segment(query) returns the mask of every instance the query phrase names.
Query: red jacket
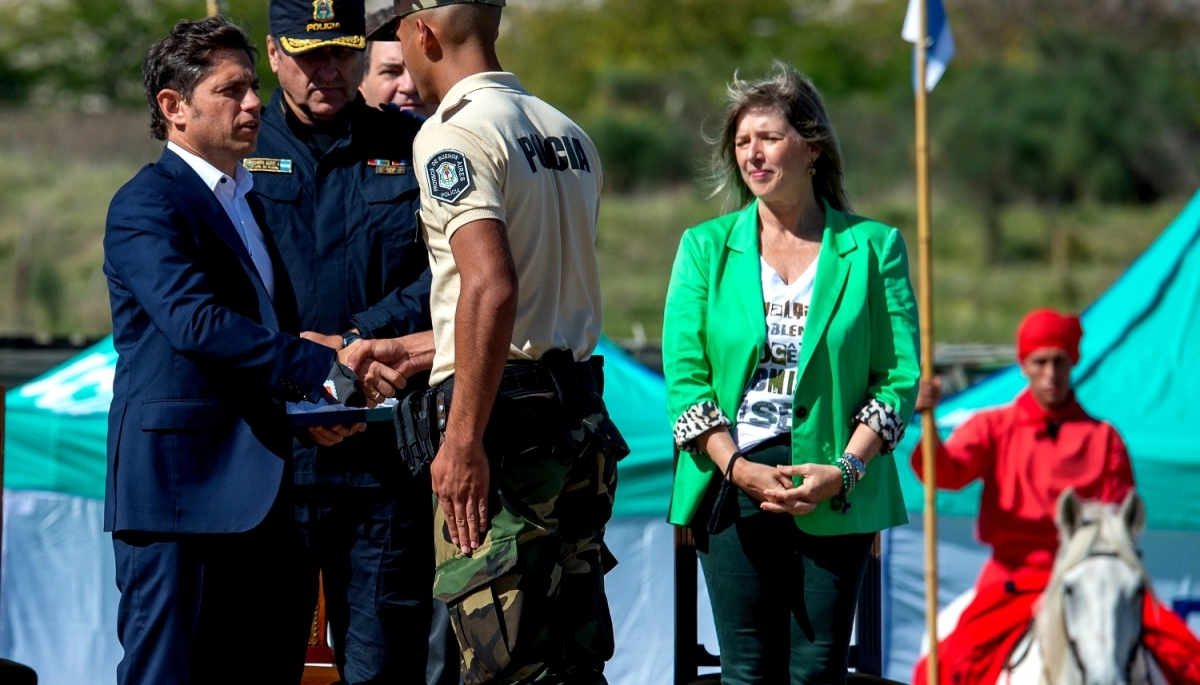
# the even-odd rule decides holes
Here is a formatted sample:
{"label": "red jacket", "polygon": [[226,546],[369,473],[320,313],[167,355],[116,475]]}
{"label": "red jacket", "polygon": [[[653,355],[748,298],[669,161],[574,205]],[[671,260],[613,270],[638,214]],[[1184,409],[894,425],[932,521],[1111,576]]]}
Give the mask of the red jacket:
{"label": "red jacket", "polygon": [[[1072,486],[1081,499],[1095,499],[1119,505],[1133,487],[1133,474],[1124,442],[1112,425],[1092,418],[1072,399],[1067,407],[1053,412],[1042,409],[1027,389],[1009,406],[979,412],[958,428],[937,451],[937,487],[947,490],[960,490],[976,479],[983,479],[983,495],[979,503],[979,540],[991,546],[994,558],[1007,564],[1020,565],[1030,554],[1052,556],[1058,547],[1058,529],[1054,521],[1059,495]],[[912,465],[919,478],[926,478],[919,448],[913,452]]]}
{"label": "red jacket", "polygon": [[[978,478],[984,482],[978,522],[979,540],[993,547],[993,558],[984,568],[977,583],[976,597],[960,618],[957,628],[939,643],[940,682],[958,685],[993,685],[1008,654],[1032,620],[1036,601],[1048,582],[1059,539],[1055,522],[1058,497],[1071,486],[1081,498],[1119,504],[1135,485],[1127,449],[1113,425],[1092,418],[1073,400],[1063,409],[1047,411],[1026,391],[1010,406],[980,412],[955,430],[937,452],[937,486],[944,489],[959,490]],[[1143,641],[1173,684],[1200,683],[1200,644],[1182,621],[1160,606],[1147,592]],[[925,660],[919,661],[913,685],[926,685]],[[924,480],[920,448],[912,456],[912,468]]]}

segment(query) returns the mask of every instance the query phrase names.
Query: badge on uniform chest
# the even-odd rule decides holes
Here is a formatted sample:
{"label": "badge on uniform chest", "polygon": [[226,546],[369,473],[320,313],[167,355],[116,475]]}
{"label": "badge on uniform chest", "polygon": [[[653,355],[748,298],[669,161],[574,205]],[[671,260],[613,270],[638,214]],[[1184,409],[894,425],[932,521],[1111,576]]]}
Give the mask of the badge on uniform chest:
{"label": "badge on uniform chest", "polygon": [[293,161],[289,159],[255,158],[247,158],[242,161],[243,166],[249,171],[254,172],[261,172],[291,174],[293,173]]}
{"label": "badge on uniform chest", "polygon": [[369,166],[374,168],[376,174],[383,175],[404,175],[408,173],[408,163],[405,161],[395,161],[380,159],[372,159],[367,162]]}

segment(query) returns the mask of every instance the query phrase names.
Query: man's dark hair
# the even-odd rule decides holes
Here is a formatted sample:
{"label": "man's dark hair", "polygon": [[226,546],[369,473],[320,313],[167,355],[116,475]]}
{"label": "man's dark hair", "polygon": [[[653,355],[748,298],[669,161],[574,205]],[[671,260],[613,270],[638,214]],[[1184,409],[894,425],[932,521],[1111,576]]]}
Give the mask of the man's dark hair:
{"label": "man's dark hair", "polygon": [[248,33],[225,17],[216,16],[197,21],[182,20],[176,24],[169,36],[151,45],[143,64],[144,89],[151,115],[151,135],[158,140],[166,140],[168,128],[166,120],[157,102],[157,94],[166,89],[178,91],[185,101],[190,101],[196,87],[213,64],[216,54],[225,50],[241,50],[247,54],[252,63],[256,61],[258,53]]}

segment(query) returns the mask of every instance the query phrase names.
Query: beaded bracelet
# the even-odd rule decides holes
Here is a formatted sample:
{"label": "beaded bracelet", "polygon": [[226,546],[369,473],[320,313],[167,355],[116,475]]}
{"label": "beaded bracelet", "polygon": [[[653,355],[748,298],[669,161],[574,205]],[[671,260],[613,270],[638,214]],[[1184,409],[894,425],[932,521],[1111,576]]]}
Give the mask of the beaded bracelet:
{"label": "beaded bracelet", "polygon": [[839,513],[845,514],[850,510],[851,504],[847,501],[847,497],[854,488],[857,482],[856,478],[857,474],[853,467],[844,458],[838,460],[837,465],[842,475],[842,481],[843,487],[841,491],[831,499],[831,505],[833,509]]}
{"label": "beaded bracelet", "polygon": [[858,481],[858,471],[847,457],[844,456],[839,459],[838,464],[844,475],[846,488],[846,495],[848,495],[856,488]]}

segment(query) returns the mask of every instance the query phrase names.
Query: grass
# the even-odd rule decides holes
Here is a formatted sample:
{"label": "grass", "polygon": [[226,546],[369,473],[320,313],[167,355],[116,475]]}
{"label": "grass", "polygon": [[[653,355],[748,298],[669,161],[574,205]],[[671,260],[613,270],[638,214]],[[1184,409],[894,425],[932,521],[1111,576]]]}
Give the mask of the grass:
{"label": "grass", "polygon": [[[144,114],[137,112],[82,115],[52,112],[0,112],[0,335],[39,333],[100,335],[110,330],[107,288],[101,269],[104,219],[111,196],[141,165],[156,158],[161,146],[148,138]],[[1012,206],[1002,213],[1004,260],[987,264],[981,250],[982,218],[976,210],[955,196],[935,197],[935,331],[941,342],[1009,342],[1016,324],[1025,312],[1041,305],[1080,310],[1102,293],[1178,213],[1187,198],[1177,198],[1146,206],[1070,206],[1051,213],[1031,205]],[[661,335],[663,302],[676,249],[683,230],[720,214],[720,201],[707,199],[695,188],[683,187],[639,194],[606,196],[602,204],[598,244],[605,309],[605,332],[616,338],[632,338],[637,327],[653,340]],[[911,193],[901,189],[871,195],[850,189],[859,213],[899,227],[907,239],[915,272],[915,211]],[[1053,267],[1048,237],[1052,229],[1069,236],[1058,253],[1068,257]]]}
{"label": "grass", "polygon": [[597,246],[602,282],[606,334],[619,338],[634,337],[634,326],[641,326],[650,338],[661,337],[663,306],[671,269],[682,232],[687,228],[719,215],[720,202],[707,201],[691,189],[681,188],[649,194],[605,197],[602,201]]}
{"label": "grass", "polygon": [[148,135],[145,116],[138,112],[114,112],[101,115],[87,115],[56,111],[0,111],[0,334],[104,334],[111,329],[106,281],[101,270],[104,221],[111,196],[146,162],[156,158],[160,148]]}

